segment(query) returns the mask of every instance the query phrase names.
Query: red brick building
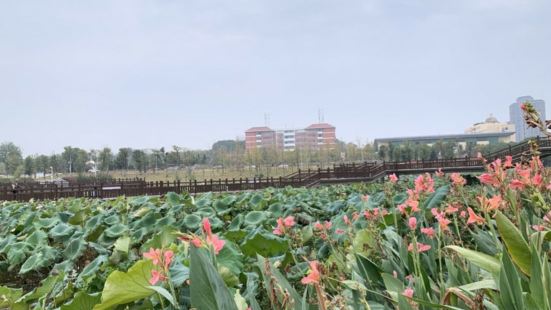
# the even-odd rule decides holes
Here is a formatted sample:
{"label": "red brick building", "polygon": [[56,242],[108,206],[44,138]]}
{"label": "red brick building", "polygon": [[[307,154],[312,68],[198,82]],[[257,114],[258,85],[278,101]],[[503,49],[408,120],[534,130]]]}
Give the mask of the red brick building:
{"label": "red brick building", "polygon": [[336,142],[336,128],[328,123],[318,123],[308,126],[307,128],[295,130],[280,130],[276,131],[268,127],[255,127],[248,129],[245,133],[246,150],[250,150],[260,148],[272,148],[287,151],[292,151],[296,149],[313,149],[315,150],[323,148],[334,149]]}

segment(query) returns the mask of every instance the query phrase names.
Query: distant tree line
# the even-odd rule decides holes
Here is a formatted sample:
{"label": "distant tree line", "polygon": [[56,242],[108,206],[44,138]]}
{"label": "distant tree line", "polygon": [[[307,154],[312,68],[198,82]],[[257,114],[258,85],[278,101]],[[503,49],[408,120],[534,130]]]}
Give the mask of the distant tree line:
{"label": "distant tree line", "polygon": [[285,151],[266,148],[246,151],[244,141],[234,140],[223,140],[215,143],[210,150],[191,150],[175,145],[168,149],[161,147],[157,149],[143,149],[121,148],[115,151],[107,147],[99,150],[86,150],[76,147],[66,146],[60,154],[23,156],[20,148],[13,143],[9,142],[0,144],[0,175],[8,175],[18,177],[22,175],[33,176],[37,174],[62,173],[84,173],[94,168],[101,172],[108,172],[116,170],[137,170],[141,172],[171,169],[191,168],[198,165],[223,168],[228,167],[249,167],[278,166],[282,165],[296,167],[324,166],[343,161],[361,161],[376,160],[399,161],[444,159],[467,156],[474,157],[478,152],[487,153],[505,147],[505,144],[478,145],[474,143],[468,143],[463,147],[457,143],[440,141],[432,145],[406,143],[399,145],[384,145],[375,150],[374,144],[346,143],[339,141],[334,149],[299,149],[292,151]]}

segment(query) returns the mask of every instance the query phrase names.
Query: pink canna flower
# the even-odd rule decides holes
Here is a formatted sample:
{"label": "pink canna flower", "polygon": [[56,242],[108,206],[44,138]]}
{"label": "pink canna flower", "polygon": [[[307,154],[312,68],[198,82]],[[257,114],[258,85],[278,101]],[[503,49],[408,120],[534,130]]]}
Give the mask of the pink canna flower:
{"label": "pink canna flower", "polygon": [[457,187],[460,187],[465,185],[466,184],[466,180],[460,175],[462,174],[456,173],[452,173],[450,176],[451,181],[452,179],[452,184]]}
{"label": "pink canna flower", "polygon": [[532,229],[536,231],[540,232],[545,230],[545,226],[541,225],[532,225]]}
{"label": "pink canna flower", "polygon": [[211,226],[210,222],[208,218],[203,218],[202,225],[203,223],[203,231],[208,235],[212,234]]}
{"label": "pink canna flower", "polygon": [[469,217],[467,221],[467,224],[471,224],[476,223],[474,224],[481,225],[485,223],[485,222],[484,218],[480,217],[479,215],[475,214],[473,210],[469,207],[467,210],[469,214]]}
{"label": "pink canna flower", "polygon": [[415,230],[417,225],[417,219],[414,217],[410,217],[408,221],[408,225],[410,229],[411,230]]}
{"label": "pink canna flower", "polygon": [[464,210],[460,212],[460,217],[465,218],[466,218],[467,215],[466,210],[465,212]]}
{"label": "pink canna flower", "polygon": [[296,224],[294,220],[294,217],[293,216],[289,216],[284,219],[284,226],[288,228],[292,227]]}
{"label": "pink canna flower", "polygon": [[539,173],[538,173],[533,177],[532,182],[532,184],[537,187],[540,187],[543,183],[543,178],[541,174]]}
{"label": "pink canna flower", "polygon": [[363,195],[362,194],[361,199],[363,202],[368,202],[369,200],[369,195]]}
{"label": "pink canna flower", "polygon": [[391,183],[397,183],[399,179],[394,172],[393,174],[391,174],[389,175],[389,179]]}
{"label": "pink canna flower", "polygon": [[444,177],[445,175],[445,174],[442,170],[442,168],[438,168],[438,169],[435,173],[437,177]]}
{"label": "pink canna flower", "polygon": [[191,241],[191,242],[194,246],[198,248],[202,247],[202,241],[200,239],[196,237],[197,238],[193,238]]}
{"label": "pink canna flower", "polygon": [[448,227],[451,222],[451,221],[444,217],[442,217],[438,219],[439,227],[441,231],[449,231],[449,227]]}
{"label": "pink canna flower", "polygon": [[513,160],[512,156],[506,156],[506,160],[504,164],[504,168],[509,168],[513,167]]}
{"label": "pink canna flower", "polygon": [[509,186],[511,189],[516,190],[523,190],[525,188],[525,184],[521,181],[517,179],[512,179],[509,185]]}
{"label": "pink canna flower", "polygon": [[430,227],[426,228],[421,228],[421,233],[422,233],[428,237],[430,239],[434,238],[435,236],[435,232],[434,228]]}
{"label": "pink canna flower", "polygon": [[163,266],[165,270],[169,270],[168,269],[171,263],[174,256],[174,255],[173,251],[169,250],[168,250],[164,252],[164,259],[163,264],[164,262],[164,266]]}
{"label": "pink canna flower", "polygon": [[403,292],[402,295],[409,298],[413,298],[414,290],[411,288],[410,287],[406,288]]}
{"label": "pink canna flower", "polygon": [[159,263],[162,259],[162,253],[161,249],[156,249],[150,248],[149,252],[147,252],[143,254],[144,258],[151,259],[154,265],[158,265]]}
{"label": "pink canna flower", "polygon": [[210,236],[207,236],[207,243],[211,244],[213,247],[215,254],[218,255],[219,253],[223,248],[225,244],[225,241],[220,239],[217,235],[214,234]]}
{"label": "pink canna flower", "polygon": [[324,228],[323,224],[322,224],[318,221],[314,224],[314,228],[317,230],[323,230]]}
{"label": "pink canna flower", "polygon": [[418,193],[426,192],[424,193],[430,193],[434,192],[434,182],[430,175],[431,174],[426,173],[425,175],[419,175],[415,180],[415,191]]}
{"label": "pink canna flower", "polygon": [[448,204],[445,210],[445,213],[448,214],[454,214],[458,212],[459,210],[459,209],[458,205],[450,204]]}
{"label": "pink canna flower", "polygon": [[335,233],[340,235],[345,233],[345,231],[341,229],[337,229],[336,228]]}
{"label": "pink canna flower", "polygon": [[[428,251],[432,248],[430,247],[432,246],[418,242],[417,243],[417,252],[420,253]],[[410,243],[408,246],[408,250],[409,252],[413,252],[414,248],[413,243]]]}
{"label": "pink canna flower", "polygon": [[495,175],[487,173],[484,173],[478,177],[481,183],[495,187],[499,187],[500,183],[500,182],[496,177]]}
{"label": "pink canna flower", "polygon": [[309,263],[310,267],[309,274],[301,279],[301,283],[305,285],[312,284],[319,284],[319,283],[321,279],[320,273],[318,269],[318,262],[316,261],[312,261],[310,262]]}
{"label": "pink canna flower", "polygon": [[166,278],[162,273],[155,269],[154,269],[152,270],[151,271],[151,279],[150,277],[149,283],[152,285],[156,285],[159,281],[163,281],[167,279]]}
{"label": "pink canna flower", "polygon": [[345,224],[350,226],[351,224],[351,223],[347,215],[346,214],[343,216],[343,220]]}

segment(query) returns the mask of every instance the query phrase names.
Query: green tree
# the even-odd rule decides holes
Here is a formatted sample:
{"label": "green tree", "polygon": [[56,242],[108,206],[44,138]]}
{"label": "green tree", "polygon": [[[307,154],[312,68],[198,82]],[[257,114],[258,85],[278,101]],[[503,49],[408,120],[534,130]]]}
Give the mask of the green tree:
{"label": "green tree", "polygon": [[132,153],[132,161],[134,168],[140,171],[141,172],[146,172],[147,170],[147,157],[144,151],[140,150],[134,150]]}
{"label": "green tree", "polygon": [[34,160],[31,156],[27,156],[24,160],[24,174],[30,177],[35,173],[35,165]]}
{"label": "green tree", "polygon": [[113,164],[113,154],[110,148],[106,147],[99,152],[98,157],[99,170],[104,171],[108,171],[112,168]]}
{"label": "green tree", "polygon": [[132,149],[128,148],[120,148],[116,156],[114,165],[116,169],[127,170],[128,170],[130,163],[130,158],[132,151]]}
{"label": "green tree", "polygon": [[23,164],[23,159],[21,151],[19,147],[14,144],[10,142],[0,144],[0,162],[4,164],[7,175],[14,175],[18,167]]}

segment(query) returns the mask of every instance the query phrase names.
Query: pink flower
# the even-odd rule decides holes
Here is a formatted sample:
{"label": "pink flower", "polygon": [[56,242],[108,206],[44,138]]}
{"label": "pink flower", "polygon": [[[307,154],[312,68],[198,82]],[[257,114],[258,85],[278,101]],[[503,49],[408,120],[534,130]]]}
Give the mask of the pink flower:
{"label": "pink flower", "polygon": [[445,213],[448,214],[454,214],[459,211],[459,207],[456,207],[458,206],[452,204],[448,204],[445,210]]}
{"label": "pink flower", "polygon": [[314,224],[314,228],[317,230],[322,230],[324,229],[324,225],[322,224],[318,221]]}
{"label": "pink flower", "polygon": [[427,227],[429,228],[421,228],[421,232],[427,236],[427,237],[431,239],[434,238],[435,234],[435,230],[431,227]]}
{"label": "pink flower", "polygon": [[363,202],[368,202],[369,200],[369,195],[362,195],[361,198]]}
{"label": "pink flower", "polygon": [[513,159],[512,156],[506,156],[506,160],[504,164],[504,168],[509,168],[513,167],[513,162],[512,164]]}
{"label": "pink flower", "polygon": [[160,281],[164,281],[166,278],[162,273],[155,269],[151,270],[151,277],[149,281],[150,284],[153,285],[157,284]]}
{"label": "pink flower", "polygon": [[533,229],[536,231],[540,232],[545,230],[545,226],[541,225],[533,225],[532,228]]}
{"label": "pink flower", "polygon": [[466,215],[466,210],[465,212],[464,210],[460,212],[460,217],[465,218],[467,214]]}
{"label": "pink flower", "polygon": [[[418,242],[417,243],[417,252],[420,253],[425,252],[431,249],[431,246],[429,245]],[[408,251],[411,252],[414,250],[413,243],[410,243],[408,246]]]}
{"label": "pink flower", "polygon": [[452,184],[457,187],[462,186],[466,184],[466,180],[458,173],[452,173],[450,176],[451,181],[452,179]]}
{"label": "pink flower", "polygon": [[451,222],[451,221],[444,217],[439,217],[441,218],[438,218],[439,227],[441,231],[449,231],[449,227],[448,226]]}
{"label": "pink flower", "polygon": [[318,269],[318,262],[316,261],[312,261],[310,262],[309,263],[310,267],[309,274],[301,279],[301,283],[305,285],[312,284],[317,284],[319,283],[321,278],[320,273]]}
{"label": "pink flower", "polygon": [[410,217],[408,221],[408,225],[410,229],[411,230],[415,230],[417,225],[417,219],[414,217]]}
{"label": "pink flower", "polygon": [[525,186],[524,183],[517,179],[512,179],[509,185],[509,186],[511,189],[516,190],[523,190]]}
{"label": "pink flower", "polygon": [[498,179],[497,179],[495,175],[487,173],[484,173],[478,177],[481,183],[488,185],[494,186],[495,187],[499,187],[500,183]]}
{"label": "pink flower", "polygon": [[391,183],[395,183],[397,182],[399,178],[397,177],[395,173],[394,173],[390,175],[389,174],[389,179]]}
{"label": "pink flower", "polygon": [[346,214],[343,216],[343,220],[346,225],[351,225],[351,223],[347,215]]}
{"label": "pink flower", "polygon": [[151,259],[154,265],[158,265],[159,263],[162,259],[162,253],[161,249],[156,249],[150,248],[149,252],[147,252],[143,254],[144,258]]}
{"label": "pink flower", "polygon": [[336,228],[335,233],[341,235],[339,234],[344,234],[345,232],[345,231],[341,229],[337,229]]}
{"label": "pink flower", "polygon": [[212,234],[211,225],[208,218],[204,218],[202,222],[203,224],[203,231],[208,235]]}
{"label": "pink flower", "polygon": [[285,227],[289,228],[295,225],[296,224],[294,220],[294,217],[293,216],[289,216],[284,219],[284,223]]}
{"label": "pink flower", "polygon": [[208,245],[212,245],[215,253],[217,255],[224,246],[225,245],[225,241],[220,239],[217,235],[212,233],[211,226],[209,221],[208,218],[204,218],[203,221],[203,229],[206,236],[206,241]]}
{"label": "pink flower", "polygon": [[409,298],[413,298],[414,290],[411,288],[410,287],[406,288],[403,292],[402,295]]}
{"label": "pink flower", "polygon": [[435,173],[437,177],[442,177],[446,174],[442,171],[442,168],[438,168],[438,169]]}
{"label": "pink flower", "polygon": [[415,190],[418,194],[419,193],[423,192],[430,193],[434,192],[434,182],[430,175],[431,174],[426,173],[425,175],[419,175],[415,180]]}
{"label": "pink flower", "polygon": [[217,235],[214,234],[210,236],[207,236],[207,243],[211,244],[213,247],[215,254],[218,255],[219,253],[223,248],[225,244],[225,241],[220,239]]}
{"label": "pink flower", "polygon": [[193,238],[191,241],[191,242],[194,246],[198,248],[202,247],[202,241],[198,238]]}
{"label": "pink flower", "polygon": [[481,217],[474,213],[474,211],[469,207],[468,209],[469,217],[467,221],[467,225],[468,224],[476,223],[477,225],[481,225],[485,223],[485,222],[484,218]]}
{"label": "pink flower", "polygon": [[174,256],[174,255],[173,251],[169,250],[168,250],[164,252],[164,262],[163,260],[164,265],[164,269],[167,271],[171,263]]}

